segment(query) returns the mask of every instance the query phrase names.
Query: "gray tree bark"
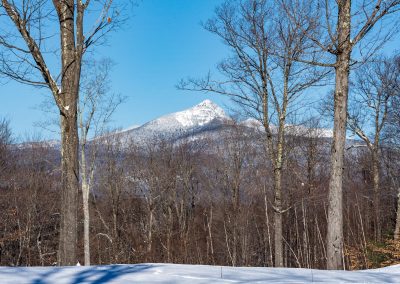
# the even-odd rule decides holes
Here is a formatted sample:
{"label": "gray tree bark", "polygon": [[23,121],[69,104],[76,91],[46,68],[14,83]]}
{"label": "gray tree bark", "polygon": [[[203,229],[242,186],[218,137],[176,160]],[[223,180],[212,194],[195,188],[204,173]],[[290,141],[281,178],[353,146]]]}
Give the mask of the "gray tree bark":
{"label": "gray tree bark", "polygon": [[344,153],[346,138],[347,107],[351,48],[350,38],[351,26],[351,0],[340,0],[338,7],[338,40],[337,57],[334,102],[334,120],[333,141],[331,151],[331,170],[329,186],[328,215],[327,246],[327,269],[343,269],[343,263],[343,193],[342,180],[344,165]]}
{"label": "gray tree bark", "polygon": [[[61,83],[61,106],[60,111],[61,129],[62,183],[61,220],[59,250],[59,261],[60,265],[74,265],[77,261],[76,253],[77,233],[77,220],[79,177],[78,149],[79,145],[77,118],[77,108],[79,93],[79,85],[80,81],[83,37],[82,33],[83,29],[82,23],[83,11],[78,8],[78,12],[75,16],[75,0],[67,0],[63,1],[53,1],[56,8],[60,24],[62,72]],[[77,29],[76,33],[78,45],[75,44],[75,28],[74,21],[76,15],[77,18]]]}
{"label": "gray tree bark", "polygon": [[397,200],[397,208],[396,219],[396,223],[394,233],[394,240],[396,241],[400,240],[400,207],[400,188],[398,189]]}
{"label": "gray tree bark", "polygon": [[[352,15],[351,10],[351,0],[340,0],[336,1],[324,1],[318,2],[316,7],[307,11],[309,24],[316,23],[324,32],[316,35],[303,28],[304,24],[297,27],[303,30],[306,36],[312,40],[317,51],[336,56],[335,62],[320,62],[316,57],[297,61],[317,66],[335,68],[334,121],[334,131],[331,152],[331,169],[329,185],[328,215],[327,246],[327,269],[343,269],[343,218],[342,213],[343,191],[342,184],[343,180],[344,154],[346,135],[347,109],[349,82],[350,60],[353,47],[358,44],[382,17],[398,11],[400,2],[396,0],[364,2],[359,4],[357,12],[353,13],[358,30],[352,39],[351,26]],[[287,14],[293,24],[300,23],[301,13],[296,6],[292,7],[288,4],[284,6]],[[391,34],[394,25],[372,39],[376,43],[383,44]],[[337,8],[337,16],[331,16],[331,8]],[[372,49],[365,52],[370,56],[377,50]],[[324,24],[320,23],[321,17],[325,17]],[[336,31],[332,26],[332,22],[336,22]],[[305,5],[312,5],[316,3],[311,1]],[[315,9],[319,10],[315,15]]]}

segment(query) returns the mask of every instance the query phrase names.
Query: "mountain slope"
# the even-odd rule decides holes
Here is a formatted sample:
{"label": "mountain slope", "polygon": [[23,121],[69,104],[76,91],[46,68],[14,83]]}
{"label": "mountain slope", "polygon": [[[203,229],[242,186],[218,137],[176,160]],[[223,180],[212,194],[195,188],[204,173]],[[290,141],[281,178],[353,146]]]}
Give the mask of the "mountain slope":
{"label": "mountain slope", "polygon": [[[206,138],[211,140],[218,141],[225,134],[229,134],[234,124],[241,128],[241,133],[251,134],[263,132],[264,128],[260,121],[253,118],[249,118],[236,124],[232,118],[227,115],[221,107],[209,100],[204,101],[188,109],[181,111],[165,115],[139,126],[135,125],[124,130],[103,135],[94,139],[93,141],[107,139],[107,137],[120,137],[122,145],[128,146],[131,143],[139,147],[157,143],[160,139],[172,142],[176,142],[182,139],[188,139],[192,141]],[[286,134],[289,135],[311,137],[328,138],[332,138],[332,129],[310,128],[300,125],[286,125]],[[50,147],[59,149],[60,145],[60,141],[49,141],[45,144]],[[271,125],[271,130],[274,135],[277,131],[277,126]],[[27,143],[21,143],[19,147],[25,148]]]}
{"label": "mountain slope", "polygon": [[151,121],[139,127],[132,129],[120,132],[124,140],[128,141],[132,141],[136,143],[144,143],[158,138],[173,139],[173,140],[203,131],[215,128],[231,120],[231,118],[225,114],[224,110],[214,103],[209,100],[205,100],[199,104],[186,110],[166,115]]}

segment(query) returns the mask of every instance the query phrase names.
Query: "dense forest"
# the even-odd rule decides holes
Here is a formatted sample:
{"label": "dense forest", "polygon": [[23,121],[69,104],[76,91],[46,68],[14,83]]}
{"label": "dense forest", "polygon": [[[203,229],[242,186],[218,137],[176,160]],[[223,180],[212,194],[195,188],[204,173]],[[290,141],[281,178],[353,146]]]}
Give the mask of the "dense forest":
{"label": "dense forest", "polygon": [[[195,92],[224,96],[230,99],[239,118],[250,118],[257,122],[257,127],[246,126],[240,119],[225,121],[212,135],[175,140],[162,134],[138,143],[133,137],[127,138],[117,131],[107,131],[112,116],[124,100],[124,96],[114,95],[109,78],[113,66],[108,59],[96,59],[96,48],[107,43],[108,35],[128,26],[127,7],[135,1],[95,1],[53,0],[17,1],[1,0],[0,5],[0,82],[13,81],[46,90],[51,99],[51,108],[57,113],[58,141],[49,142],[32,139],[16,141],[8,120],[0,116],[0,229],[0,265],[74,265],[79,261],[86,265],[116,263],[161,262],[247,266],[301,267],[336,269],[356,269],[382,266],[400,262],[400,159],[399,155],[400,113],[400,58],[397,51],[385,52],[384,45],[398,37],[400,0],[353,1],[307,0],[246,0],[224,1],[216,7],[212,17],[202,23],[204,29],[219,40],[227,50],[226,56],[208,74],[190,74],[184,79],[177,78],[176,91]],[[324,123],[332,127],[328,137],[320,127]]]}
{"label": "dense forest", "polygon": [[[90,247],[92,264],[158,262],[247,266],[273,266],[273,183],[272,166],[268,161],[262,134],[244,129],[237,125],[229,125],[219,138],[173,143],[161,138],[141,148],[121,143],[120,136],[111,133],[101,143],[90,200]],[[10,131],[4,120],[2,125],[1,158],[1,209],[3,213],[2,223],[0,265],[56,265],[60,215],[59,210],[60,175],[58,150],[43,141],[12,145]],[[283,199],[284,265],[290,267],[324,268],[326,261],[326,236],[329,168],[329,146],[332,138],[321,137],[320,129],[308,127],[300,133],[288,135],[287,159],[283,171]],[[399,262],[399,244],[393,241],[396,219],[400,154],[395,146],[381,146],[379,201],[381,205],[378,234],[373,204],[374,196],[371,156],[365,144],[353,140],[348,142],[349,148],[346,152],[344,188],[345,264],[348,269],[370,268]],[[78,238],[78,260],[83,261],[83,238]],[[78,233],[82,235],[84,221],[79,221]],[[78,220],[83,220],[81,212]]]}

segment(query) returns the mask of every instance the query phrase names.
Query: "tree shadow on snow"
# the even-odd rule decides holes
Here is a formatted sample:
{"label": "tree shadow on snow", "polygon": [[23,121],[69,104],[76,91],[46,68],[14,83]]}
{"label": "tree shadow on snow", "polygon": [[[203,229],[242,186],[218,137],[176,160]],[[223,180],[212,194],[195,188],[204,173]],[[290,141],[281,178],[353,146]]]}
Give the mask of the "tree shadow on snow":
{"label": "tree shadow on snow", "polygon": [[[144,264],[139,264],[137,265],[119,265],[101,266],[96,269],[91,269],[83,271],[75,275],[75,279],[70,283],[74,284],[78,284],[83,282],[93,284],[97,284],[106,283],[111,281],[125,274],[129,274],[134,273],[141,272],[156,266]],[[87,278],[92,278],[95,277],[96,279],[91,281]]]}
{"label": "tree shadow on snow", "polygon": [[[152,268],[157,267],[153,265],[143,264],[138,264],[136,265],[115,265],[101,266],[83,267],[76,271],[71,272],[71,274],[64,276],[70,278],[70,280],[66,283],[77,284],[83,283],[88,284],[94,284],[109,283],[124,275],[129,274],[140,272]],[[54,283],[55,279],[51,279],[51,276],[57,273],[61,273],[65,270],[70,269],[74,269],[69,267],[59,267],[50,270],[43,274],[38,278],[34,280],[31,284],[45,284]]]}

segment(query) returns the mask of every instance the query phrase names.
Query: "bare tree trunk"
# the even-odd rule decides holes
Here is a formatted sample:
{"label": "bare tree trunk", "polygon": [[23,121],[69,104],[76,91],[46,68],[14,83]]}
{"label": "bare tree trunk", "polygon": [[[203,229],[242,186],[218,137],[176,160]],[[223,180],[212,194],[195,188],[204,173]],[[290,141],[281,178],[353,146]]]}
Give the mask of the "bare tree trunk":
{"label": "bare tree trunk", "polygon": [[331,170],[329,186],[328,215],[327,242],[327,269],[343,269],[343,215],[342,211],[343,203],[343,183],[344,153],[346,138],[347,105],[348,99],[349,69],[349,65],[351,52],[350,35],[350,16],[351,0],[341,0],[338,6],[338,49],[337,58],[334,101],[334,127],[333,142],[331,150]]}
{"label": "bare tree trunk", "polygon": [[173,221],[172,210],[170,206],[168,206],[167,212],[168,210],[167,221],[167,242],[166,246],[167,254],[167,262],[170,263],[171,261],[171,243],[173,227]]}
{"label": "bare tree trunk", "polygon": [[213,206],[211,203],[210,208],[210,214],[209,218],[207,215],[207,219],[208,237],[209,247],[211,251],[211,255],[212,263],[215,264],[214,251],[213,239],[212,232],[213,213]]}
{"label": "bare tree trunk", "polygon": [[[231,266],[235,266],[235,262],[232,256],[231,250],[229,242],[229,238],[226,226],[226,222],[227,221],[223,220],[224,229],[225,237],[225,241],[228,255],[230,260]],[[230,222],[229,218],[228,221],[229,222]]]}
{"label": "bare tree trunk", "polygon": [[236,179],[234,183],[233,190],[233,223],[233,249],[232,247],[233,266],[237,266],[238,264],[238,255],[239,237],[238,233],[239,233],[238,227],[239,227],[240,210],[239,206],[240,206],[239,190],[240,176],[240,169],[239,172],[235,172]]}
{"label": "bare tree trunk", "polygon": [[[82,194],[84,222],[84,234],[83,238],[84,242],[84,265],[89,267],[90,263],[90,225],[89,204],[90,182],[88,178],[86,154],[87,130],[86,132],[83,123],[83,113],[79,113],[79,126],[81,129],[81,141],[80,145],[81,155],[81,180]],[[90,174],[91,176],[93,173],[93,169]]]}
{"label": "bare tree trunk", "polygon": [[[268,205],[267,195],[265,185],[265,183],[263,187],[264,195],[264,201],[265,219],[265,224],[267,231],[268,241],[269,251],[270,263],[272,267],[273,265],[273,260],[272,251],[271,238],[269,222]],[[265,256],[267,256],[267,252],[265,247]],[[268,263],[268,260],[266,260],[266,263]],[[266,245],[265,246],[266,248]]]}
{"label": "bare tree trunk", "polygon": [[87,133],[84,129],[83,122],[83,113],[79,113],[79,126],[81,129],[81,142],[80,146],[81,154],[81,180],[83,208],[84,222],[84,234],[83,238],[84,242],[84,265],[89,267],[90,263],[90,241],[89,236],[90,238],[89,231],[90,222],[89,209],[89,199],[90,185],[88,181],[87,171],[86,149]]}
{"label": "bare tree trunk", "polygon": [[400,188],[398,189],[397,200],[397,207],[396,222],[394,234],[394,240],[397,241],[400,239]]}
{"label": "bare tree trunk", "polygon": [[280,169],[275,169],[274,180],[275,178],[275,183],[274,210],[274,233],[275,263],[275,267],[283,267],[283,238],[282,229],[283,231],[282,224],[282,204],[281,181],[281,173]]}
{"label": "bare tree trunk", "polygon": [[[53,18],[51,13],[42,14],[42,8],[48,5],[43,1],[15,1],[1,0],[0,6],[8,15],[18,30],[28,49],[17,47],[4,41],[3,34],[0,45],[13,53],[18,61],[13,61],[16,68],[6,75],[11,78],[20,82],[31,85],[46,86],[51,90],[56,104],[60,113],[61,135],[61,169],[62,173],[61,214],[58,261],[58,265],[75,265],[76,261],[77,225],[77,201],[79,182],[78,147],[77,106],[79,95],[82,56],[87,48],[96,41],[96,34],[103,32],[102,36],[110,30],[111,21],[106,17],[113,0],[104,1],[101,5],[101,17],[97,20],[94,31],[84,36],[84,13],[91,1],[59,0],[52,0],[56,12],[60,33],[61,70],[60,75],[61,89],[58,84],[58,80],[53,78],[43,56],[41,47],[45,46],[41,28],[45,28],[44,17]],[[32,80],[30,71],[40,70],[43,80]],[[40,31],[40,38],[35,37],[31,29],[33,26]],[[9,62],[8,58],[2,53],[3,62]],[[29,69],[20,67],[25,64]],[[25,56],[29,53],[32,57]],[[2,10],[1,15],[5,15]]]}
{"label": "bare tree trunk", "polygon": [[61,122],[61,130],[62,182],[62,206],[61,211],[62,215],[60,232],[59,255],[59,265],[73,265],[77,262],[76,254],[77,232],[77,213],[79,178],[78,147],[79,147],[77,117],[77,106],[79,94],[79,85],[81,70],[82,47],[83,12],[79,10],[76,16],[77,26],[77,39],[80,46],[76,47],[75,42],[75,30],[74,23],[75,15],[74,6],[75,4],[73,0],[59,2],[54,1],[60,23],[61,47],[62,61],[61,96],[61,106],[60,110]]}
{"label": "bare tree trunk", "polygon": [[397,201],[396,214],[396,218],[394,234],[394,240],[396,241],[400,240],[400,187],[398,187],[398,183],[396,181],[395,175],[392,168],[388,165],[387,167],[387,171],[391,180],[393,187],[397,187]]}
{"label": "bare tree trunk", "polygon": [[150,260],[150,257],[152,249],[152,243],[153,239],[152,235],[153,219],[153,211],[152,206],[154,205],[150,205],[149,208],[149,212],[148,227],[148,231],[147,242],[148,240],[147,249],[147,259]]}
{"label": "bare tree trunk", "polygon": [[59,265],[75,265],[77,260],[76,257],[77,230],[77,209],[78,199],[77,199],[79,184],[78,178],[79,174],[78,159],[78,137],[76,119],[76,104],[70,108],[75,108],[75,114],[71,117],[61,116],[62,142],[62,147],[61,151],[62,159],[62,181],[61,222],[60,227],[59,260]]}
{"label": "bare tree trunk", "polygon": [[302,266],[304,267],[311,268],[311,259],[310,255],[309,242],[308,229],[306,217],[306,209],[304,205],[304,200],[302,200],[302,204],[303,220],[303,237],[304,251],[305,265]]}
{"label": "bare tree trunk", "polygon": [[274,197],[274,236],[275,258],[275,267],[284,267],[283,258],[283,238],[282,215],[282,168],[283,152],[284,126],[284,121],[280,122],[278,137],[277,154],[275,162],[274,173],[274,187],[275,192]]}
{"label": "bare tree trunk", "polygon": [[372,164],[373,184],[374,206],[374,230],[375,240],[379,242],[380,240],[381,242],[381,232],[380,211],[380,206],[379,185],[380,181],[379,164],[379,155],[378,151],[380,151],[376,148],[379,146],[373,145],[376,146],[373,150],[372,157]]}
{"label": "bare tree trunk", "polygon": [[86,181],[86,176],[82,174],[82,186],[83,204],[84,226],[84,265],[89,267],[90,263],[90,225],[89,204],[89,186]]}
{"label": "bare tree trunk", "polygon": [[283,94],[282,107],[279,112],[279,126],[278,133],[276,154],[274,162],[274,187],[275,192],[274,199],[274,221],[275,261],[275,267],[284,267],[283,258],[283,235],[282,216],[283,212],[282,203],[282,170],[284,158],[285,144],[285,130],[286,112],[289,99],[288,86],[290,73],[290,69],[291,63],[287,62],[284,69],[284,90]]}

